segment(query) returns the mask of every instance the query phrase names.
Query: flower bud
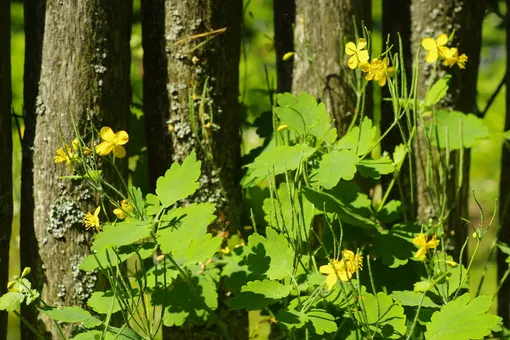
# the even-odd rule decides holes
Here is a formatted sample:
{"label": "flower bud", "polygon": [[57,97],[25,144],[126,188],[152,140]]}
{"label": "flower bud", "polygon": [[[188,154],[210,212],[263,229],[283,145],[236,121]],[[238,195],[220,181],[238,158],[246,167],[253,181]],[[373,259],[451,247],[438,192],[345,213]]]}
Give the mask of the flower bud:
{"label": "flower bud", "polygon": [[9,283],[8,281],[7,288],[8,289],[12,289],[16,283],[16,281],[10,281]]}
{"label": "flower bud", "polygon": [[31,271],[31,268],[29,267],[25,267],[22,273],[21,277],[25,277],[29,275]]}

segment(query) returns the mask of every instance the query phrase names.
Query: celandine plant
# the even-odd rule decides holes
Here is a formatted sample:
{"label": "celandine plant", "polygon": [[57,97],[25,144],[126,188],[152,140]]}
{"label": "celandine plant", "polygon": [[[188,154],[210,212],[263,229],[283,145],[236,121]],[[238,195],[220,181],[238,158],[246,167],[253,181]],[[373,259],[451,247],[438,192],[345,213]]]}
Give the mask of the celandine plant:
{"label": "celandine plant", "polygon": [[[128,135],[125,131],[114,132],[106,126],[100,130],[101,143],[93,148],[85,145],[78,133],[76,140],[57,151],[55,161],[65,163],[73,174],[69,178],[84,181],[100,194],[100,206],[84,215],[84,227],[96,231],[89,256],[84,259],[79,269],[86,271],[101,270],[109,280],[109,290],[95,292],[87,302],[89,308],[48,306],[31,287],[27,277],[29,269],[9,284],[10,291],[0,298],[0,310],[16,311],[21,303],[34,304],[60,327],[60,323],[79,323],[83,328],[73,339],[154,339],[162,326],[180,326],[215,323],[219,332],[209,338],[230,338],[229,323],[218,311],[218,285],[227,293],[227,307],[242,310],[262,310],[269,315],[278,338],[303,339],[478,339],[502,330],[499,317],[488,314],[493,297],[467,293],[468,273],[479,245],[485,235],[483,221],[475,231],[477,246],[467,268],[447,253],[446,218],[451,207],[447,206],[444,174],[450,170],[448,152],[471,147],[479,139],[489,137],[483,121],[470,114],[436,109],[448,89],[449,76],[436,80],[434,73],[424,98],[418,98],[418,60],[415,65],[410,87],[407,83],[402,55],[388,50],[371,60],[369,53],[370,40],[368,35],[344,46],[352,85],[357,97],[356,114],[346,134],[339,138],[324,105],[308,94],[279,94],[274,112],[275,134],[271,142],[246,169],[242,187],[266,186],[270,195],[262,202],[265,226],[259,229],[253,217],[253,233],[245,240],[239,235],[212,235],[207,228],[216,219],[212,203],[180,204],[198,189],[201,163],[193,152],[181,164],[175,163],[157,182],[155,193],[143,195],[140,189],[125,184],[114,160],[124,157]],[[410,162],[419,123],[425,127],[429,154],[438,150],[443,159],[428,157],[439,177],[431,188],[440,204],[438,218],[425,225],[415,222],[399,200],[389,200],[389,192],[396,186],[404,162]],[[365,90],[370,80],[389,88],[395,121],[379,138],[371,120],[364,115]],[[447,46],[449,36],[441,35],[436,39],[425,38],[422,43],[429,64],[463,68],[468,57]],[[372,157],[374,150],[391,129],[400,129],[403,143],[381,157]],[[102,162],[112,163],[123,186],[119,188],[106,181],[98,165]],[[367,193],[382,176],[393,176],[390,184],[379,200],[369,198]],[[111,321],[114,314],[122,316],[123,326],[113,328]],[[124,265],[129,258],[135,260],[129,273]]]}

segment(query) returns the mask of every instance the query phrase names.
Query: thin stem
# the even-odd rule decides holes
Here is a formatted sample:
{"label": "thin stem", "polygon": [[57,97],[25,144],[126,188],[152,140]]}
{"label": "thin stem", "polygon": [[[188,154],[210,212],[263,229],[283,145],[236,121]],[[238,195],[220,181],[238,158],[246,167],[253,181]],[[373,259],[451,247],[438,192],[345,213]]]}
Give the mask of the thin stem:
{"label": "thin stem", "polygon": [[[38,339],[45,340],[45,337],[39,332],[22,316],[16,310],[12,312],[22,321],[22,323],[26,326],[36,335]],[[65,339],[64,337],[63,339]]]}

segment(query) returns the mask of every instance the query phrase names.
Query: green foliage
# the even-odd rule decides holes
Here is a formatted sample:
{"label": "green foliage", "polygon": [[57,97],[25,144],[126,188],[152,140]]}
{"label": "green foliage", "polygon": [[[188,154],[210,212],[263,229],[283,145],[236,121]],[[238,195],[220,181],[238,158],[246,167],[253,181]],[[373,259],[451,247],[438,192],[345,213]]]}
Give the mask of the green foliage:
{"label": "green foliage", "polygon": [[299,145],[289,146],[286,145],[274,147],[264,152],[256,158],[254,162],[246,166],[248,169],[247,173],[243,179],[241,184],[245,187],[250,187],[256,185],[270,174],[276,175],[285,173],[287,171],[296,170],[300,164],[312,155],[317,150],[309,146],[297,144]]}
{"label": "green foliage", "polygon": [[480,296],[470,301],[470,297],[467,293],[448,303],[432,315],[431,322],[426,324],[427,330],[424,337],[428,340],[460,340],[479,339],[490,334],[492,328],[498,324],[500,318],[494,315],[486,314],[492,304],[492,300],[491,296]]}
{"label": "green foliage", "polygon": [[442,78],[436,81],[432,86],[428,92],[425,98],[424,105],[428,107],[432,106],[438,103],[446,96],[449,86],[449,82],[451,78],[451,75],[447,75]]}
{"label": "green foliage", "polygon": [[165,175],[157,180],[156,187],[156,194],[161,204],[161,208],[166,208],[172,205],[178,201],[194,193],[199,186],[198,179],[200,175],[200,170],[201,162],[197,161],[195,152],[194,151],[183,161],[182,165],[176,162],[172,164],[172,165]]}
{"label": "green foliage", "polygon": [[112,291],[102,292],[98,291],[93,293],[91,297],[88,299],[87,304],[90,307],[98,314],[105,314],[118,312],[121,308],[118,301],[115,297]]}
{"label": "green foliage", "polygon": [[331,189],[336,186],[341,179],[348,180],[352,180],[357,170],[356,165],[358,162],[358,158],[355,153],[349,150],[341,150],[337,152],[334,151],[323,156],[316,175],[314,179],[317,183],[327,189]]}
{"label": "green foliage", "polygon": [[363,304],[364,308],[363,313],[355,313],[356,319],[360,322],[366,322],[370,330],[378,334],[386,339],[400,339],[406,332],[406,315],[404,314],[404,310],[400,304],[395,302],[383,292],[378,292],[376,298],[373,294],[365,293],[363,296]]}
{"label": "green foliage", "polygon": [[327,140],[331,137],[327,136],[333,134],[336,138],[336,130],[330,128],[330,117],[327,111],[324,103],[317,104],[316,99],[311,95],[302,91],[297,97],[289,93],[279,94],[277,97],[278,108],[277,106],[274,111],[280,120],[282,125],[288,125],[290,129],[294,131],[304,140],[308,134],[320,140]]}
{"label": "green foliage", "polygon": [[85,328],[93,328],[101,324],[101,321],[94,317],[88,312],[79,307],[65,307],[61,308],[53,307],[48,308],[40,308],[39,310],[54,320],[67,323],[82,323]]}
{"label": "green foliage", "polygon": [[343,137],[335,144],[335,148],[340,150],[345,149],[351,150],[355,153],[360,156],[366,154],[370,149],[373,146],[377,131],[376,127],[372,126],[372,122],[369,118],[365,117],[360,127],[356,126]]}
{"label": "green foliage", "polygon": [[[445,148],[447,147],[451,150],[460,149],[461,147],[470,148],[476,144],[480,139],[484,139],[488,137],[489,133],[483,119],[479,118],[472,114],[466,114],[456,111],[439,110],[441,111],[436,112],[434,118],[434,124],[430,123],[429,126],[429,130],[433,125],[435,129],[435,133],[432,134],[431,141],[433,145],[437,145],[441,148]],[[437,142],[436,139],[436,132],[437,134]]]}
{"label": "green foliage", "polygon": [[17,292],[7,292],[7,293],[0,297],[0,310],[10,312],[14,311],[18,309],[25,298],[25,295],[21,293]]}

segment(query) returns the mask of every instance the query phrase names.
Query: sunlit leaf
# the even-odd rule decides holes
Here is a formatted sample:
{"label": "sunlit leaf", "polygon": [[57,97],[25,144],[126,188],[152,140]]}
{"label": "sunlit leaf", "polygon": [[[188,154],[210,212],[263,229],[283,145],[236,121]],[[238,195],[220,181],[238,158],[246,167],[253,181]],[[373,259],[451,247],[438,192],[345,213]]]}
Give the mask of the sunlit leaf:
{"label": "sunlit leaf", "polygon": [[498,316],[487,314],[492,304],[492,300],[491,296],[480,296],[470,301],[470,295],[467,293],[448,303],[432,315],[431,322],[427,324],[427,330],[424,337],[428,340],[461,340],[480,339],[490,334],[492,328],[498,324],[499,320]]}

